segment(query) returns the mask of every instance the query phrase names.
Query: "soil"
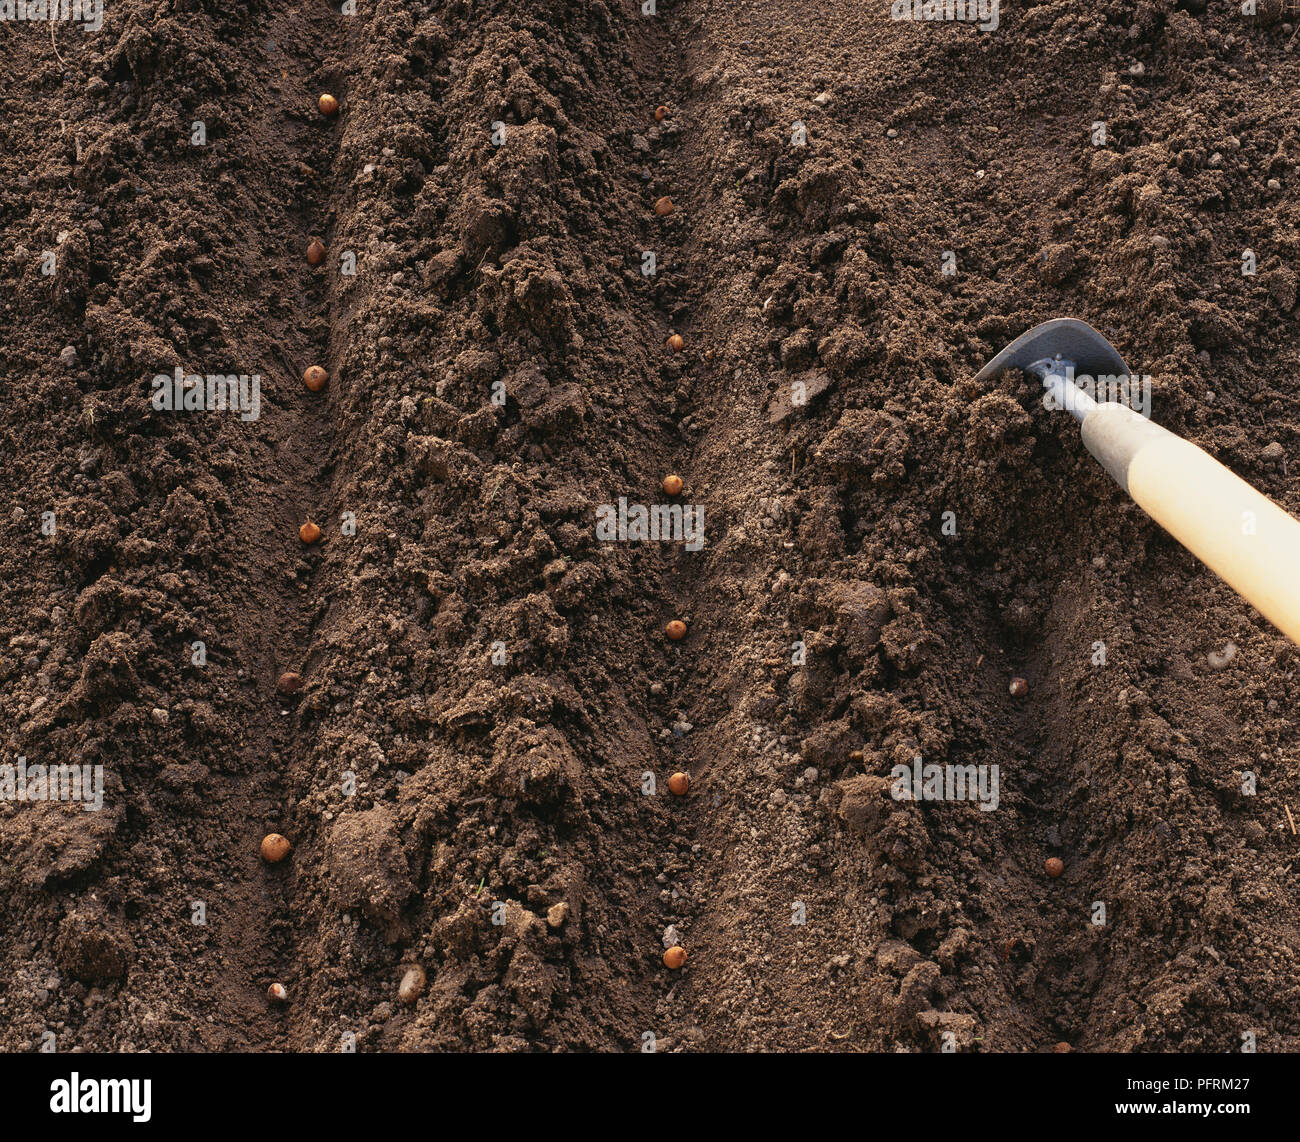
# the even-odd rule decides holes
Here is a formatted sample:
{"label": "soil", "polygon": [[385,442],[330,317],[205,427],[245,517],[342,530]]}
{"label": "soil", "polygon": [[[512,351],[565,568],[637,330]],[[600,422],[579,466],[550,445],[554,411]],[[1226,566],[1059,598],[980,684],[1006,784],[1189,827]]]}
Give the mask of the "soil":
{"label": "soil", "polygon": [[[1127,501],[1018,371],[976,386],[978,367],[1032,323],[1068,314],[1094,323],[1153,384],[1152,415],[1300,513],[1297,272],[1300,267],[1300,66],[1290,14],[1267,2],[1262,20],[1204,0],[1007,1],[998,26],[891,20],[887,1],[660,0],[652,17],[630,0],[379,0],[347,15],[324,3],[111,2],[101,31],[0,21],[1,763],[103,766],[103,804],[0,802],[0,1049],[117,1050],[562,1050],[1215,1051],[1300,1049],[1297,656],[1294,647]],[[602,541],[600,505],[662,503],[669,472],[703,513],[706,543]],[[260,415],[154,409],[151,378],[175,370],[260,377]],[[999,805],[893,799],[890,772],[923,763],[1000,767]],[[294,846],[278,865],[258,856],[268,831]],[[331,374],[318,394],[299,380],[310,363]],[[661,962],[672,942],[689,953],[680,972]]]}

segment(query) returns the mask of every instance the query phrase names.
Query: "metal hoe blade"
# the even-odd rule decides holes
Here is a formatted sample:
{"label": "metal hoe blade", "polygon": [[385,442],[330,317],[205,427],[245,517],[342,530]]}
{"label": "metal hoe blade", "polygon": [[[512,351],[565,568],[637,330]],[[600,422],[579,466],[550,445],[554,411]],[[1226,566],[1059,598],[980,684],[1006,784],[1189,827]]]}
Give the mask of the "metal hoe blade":
{"label": "metal hoe blade", "polygon": [[983,367],[974,379],[983,382],[992,379],[1005,369],[1016,368],[1037,374],[1048,389],[1056,392],[1063,408],[1068,408],[1081,422],[1094,405],[1092,399],[1071,383],[1074,375],[1105,376],[1128,375],[1128,368],[1120,354],[1105,337],[1085,322],[1071,318],[1058,318],[1039,324],[1017,338]]}
{"label": "metal hoe blade", "polygon": [[987,381],[1009,367],[1035,372],[1034,365],[1051,365],[1058,358],[1074,366],[1076,373],[1095,375],[1128,374],[1128,368],[1120,354],[1103,335],[1085,322],[1071,318],[1058,318],[1039,324],[1018,337],[983,367],[976,377],[977,381]]}

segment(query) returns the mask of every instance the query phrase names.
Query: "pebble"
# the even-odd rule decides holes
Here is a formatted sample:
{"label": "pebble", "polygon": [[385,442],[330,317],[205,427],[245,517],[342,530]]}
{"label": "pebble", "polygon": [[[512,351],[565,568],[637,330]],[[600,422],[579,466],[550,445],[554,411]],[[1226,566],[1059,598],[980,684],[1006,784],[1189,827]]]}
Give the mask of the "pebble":
{"label": "pebble", "polygon": [[71,368],[75,368],[78,363],[78,356],[76,348],[71,345],[67,345],[61,352],[59,358],[60,362],[64,367]]}
{"label": "pebble", "polygon": [[1237,649],[1233,641],[1228,640],[1221,652],[1209,652],[1206,657],[1207,663],[1212,670],[1220,671],[1226,668],[1236,655]]}
{"label": "pebble", "polygon": [[547,925],[553,929],[558,929],[564,924],[569,914],[570,907],[567,901],[561,901],[551,906],[547,912]]}
{"label": "pebble", "polygon": [[408,968],[399,983],[398,996],[402,1003],[414,1004],[424,990],[427,978],[424,969],[418,964]]}

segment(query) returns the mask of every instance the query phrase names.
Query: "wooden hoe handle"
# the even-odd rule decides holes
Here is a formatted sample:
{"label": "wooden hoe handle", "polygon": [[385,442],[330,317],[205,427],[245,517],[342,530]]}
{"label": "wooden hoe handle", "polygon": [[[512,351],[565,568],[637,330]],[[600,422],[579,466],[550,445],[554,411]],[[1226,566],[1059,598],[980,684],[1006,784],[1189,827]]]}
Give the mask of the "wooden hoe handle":
{"label": "wooden hoe handle", "polygon": [[1083,443],[1129,495],[1152,518],[1290,638],[1300,644],[1300,522],[1201,449],[1120,404],[1100,404],[1082,421]]}

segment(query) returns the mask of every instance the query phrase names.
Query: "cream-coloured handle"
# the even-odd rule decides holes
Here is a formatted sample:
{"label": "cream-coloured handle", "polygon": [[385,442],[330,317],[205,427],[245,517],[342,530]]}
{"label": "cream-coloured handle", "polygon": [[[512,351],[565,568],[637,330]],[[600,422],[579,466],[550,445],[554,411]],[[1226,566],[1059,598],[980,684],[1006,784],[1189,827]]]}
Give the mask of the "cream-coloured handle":
{"label": "cream-coloured handle", "polygon": [[1296,643],[1300,643],[1300,522],[1199,448],[1120,404],[1100,404],[1083,421],[1082,434],[1085,445],[1143,510]]}

